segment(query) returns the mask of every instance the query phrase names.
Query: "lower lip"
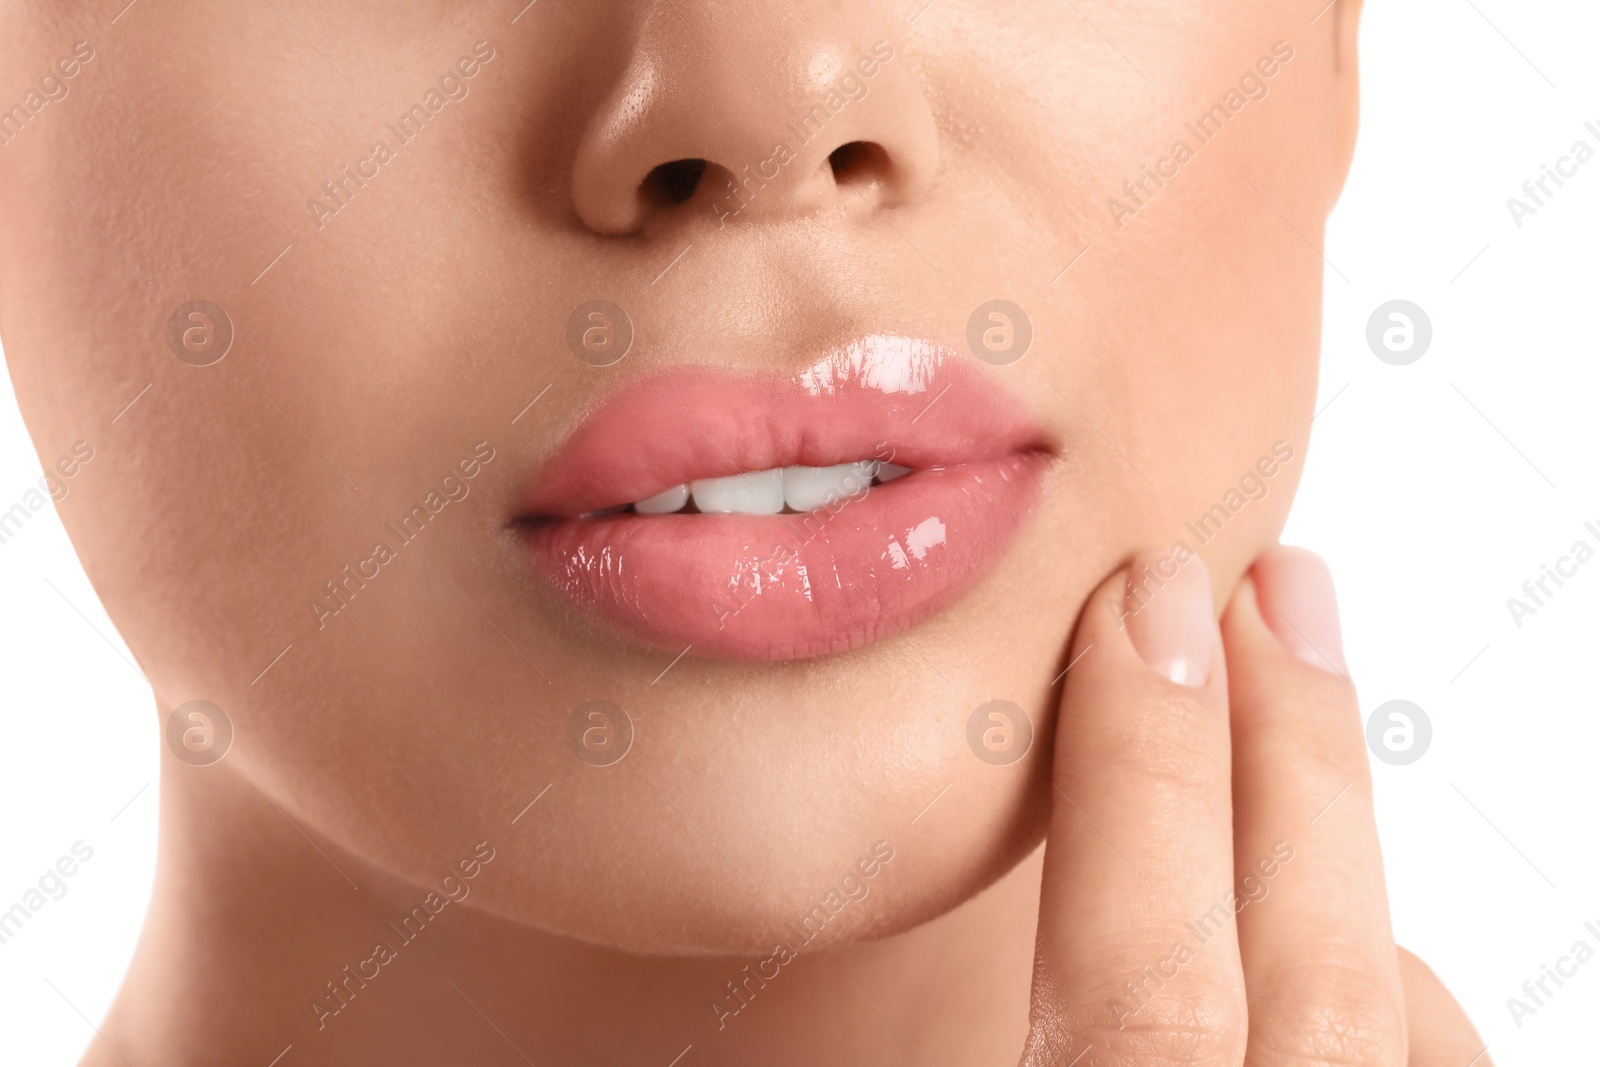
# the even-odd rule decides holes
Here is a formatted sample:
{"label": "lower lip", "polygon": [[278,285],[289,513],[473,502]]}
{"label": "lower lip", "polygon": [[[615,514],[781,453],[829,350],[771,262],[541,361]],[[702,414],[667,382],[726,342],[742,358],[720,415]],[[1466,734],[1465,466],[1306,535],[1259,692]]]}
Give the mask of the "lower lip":
{"label": "lower lip", "polygon": [[896,635],[947,606],[981,579],[1004,553],[1033,506],[1045,457],[1029,451],[943,469],[921,470],[810,513],[763,516],[687,514],[644,516],[629,513],[594,519],[542,519],[529,524],[525,534],[536,565],[565,596],[651,643],[729,659],[784,660],[839,653]]}

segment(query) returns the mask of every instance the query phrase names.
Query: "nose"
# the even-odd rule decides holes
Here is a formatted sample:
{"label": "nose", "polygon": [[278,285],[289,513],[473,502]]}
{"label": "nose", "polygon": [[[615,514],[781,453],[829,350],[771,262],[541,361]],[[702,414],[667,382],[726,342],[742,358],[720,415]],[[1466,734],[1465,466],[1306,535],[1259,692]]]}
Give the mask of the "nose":
{"label": "nose", "polygon": [[571,177],[573,206],[584,223],[598,234],[627,236],[675,219],[719,226],[802,216],[832,209],[864,213],[913,201],[934,180],[940,147],[931,109],[912,71],[865,0],[830,0],[780,5],[750,4],[735,33],[728,30],[731,6],[723,0],[671,0],[640,16],[628,58],[584,122]]}

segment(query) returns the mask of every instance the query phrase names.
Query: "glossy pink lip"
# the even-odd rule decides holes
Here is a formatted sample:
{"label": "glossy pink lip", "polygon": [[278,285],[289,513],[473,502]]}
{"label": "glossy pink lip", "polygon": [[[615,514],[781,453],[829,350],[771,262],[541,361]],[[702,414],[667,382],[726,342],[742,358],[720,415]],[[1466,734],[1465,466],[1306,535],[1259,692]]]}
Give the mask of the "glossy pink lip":
{"label": "glossy pink lip", "polygon": [[[875,334],[830,353],[797,376],[754,376],[707,369],[664,372],[633,382],[606,400],[550,462],[523,503],[521,520],[536,569],[571,601],[656,644],[701,655],[743,659],[792,659],[844,651],[902,631],[950,603],[999,559],[1033,504],[1047,451],[1042,433],[1024,408],[961,361],[960,355],[925,340]],[[794,465],[824,466],[878,458],[914,468],[912,474],[805,514],[762,516],[685,514],[584,517],[688,481]]]}

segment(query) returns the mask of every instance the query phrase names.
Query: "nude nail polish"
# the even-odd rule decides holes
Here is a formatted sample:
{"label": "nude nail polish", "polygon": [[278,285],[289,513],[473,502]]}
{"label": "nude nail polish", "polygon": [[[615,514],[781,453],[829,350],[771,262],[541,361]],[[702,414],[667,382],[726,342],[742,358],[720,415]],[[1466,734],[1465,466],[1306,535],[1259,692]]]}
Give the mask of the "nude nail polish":
{"label": "nude nail polish", "polygon": [[1131,563],[1125,593],[1125,623],[1132,645],[1146,663],[1171,682],[1189,686],[1203,686],[1208,679],[1214,644],[1214,619],[1210,578],[1205,563],[1196,556],[1181,562],[1175,554],[1142,553]]}
{"label": "nude nail polish", "polygon": [[1342,675],[1346,672],[1336,597],[1330,571],[1321,558],[1306,549],[1276,545],[1260,556],[1249,572],[1262,618],[1286,649],[1298,658],[1322,669]]}

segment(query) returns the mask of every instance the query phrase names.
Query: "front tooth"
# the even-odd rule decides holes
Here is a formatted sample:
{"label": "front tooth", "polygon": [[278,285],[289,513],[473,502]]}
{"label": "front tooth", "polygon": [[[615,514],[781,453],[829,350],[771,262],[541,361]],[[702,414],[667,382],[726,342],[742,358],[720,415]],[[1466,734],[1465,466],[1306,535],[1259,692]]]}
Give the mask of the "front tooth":
{"label": "front tooth", "polygon": [[667,489],[633,505],[635,511],[640,514],[667,514],[679,511],[687,504],[689,496],[689,485],[681,484]]}
{"label": "front tooth", "polygon": [[708,513],[729,513],[763,515],[781,513],[784,505],[784,477],[782,469],[771,469],[728,477],[694,480],[690,485],[695,504],[700,511]]}
{"label": "front tooth", "polygon": [[886,462],[878,463],[877,474],[878,482],[888,482],[911,473],[912,468]]}
{"label": "front tooth", "polygon": [[837,498],[857,494],[868,488],[872,481],[874,463],[870,460],[827,467],[796,466],[783,469],[783,490],[785,501],[796,512],[809,512],[824,506]]}

